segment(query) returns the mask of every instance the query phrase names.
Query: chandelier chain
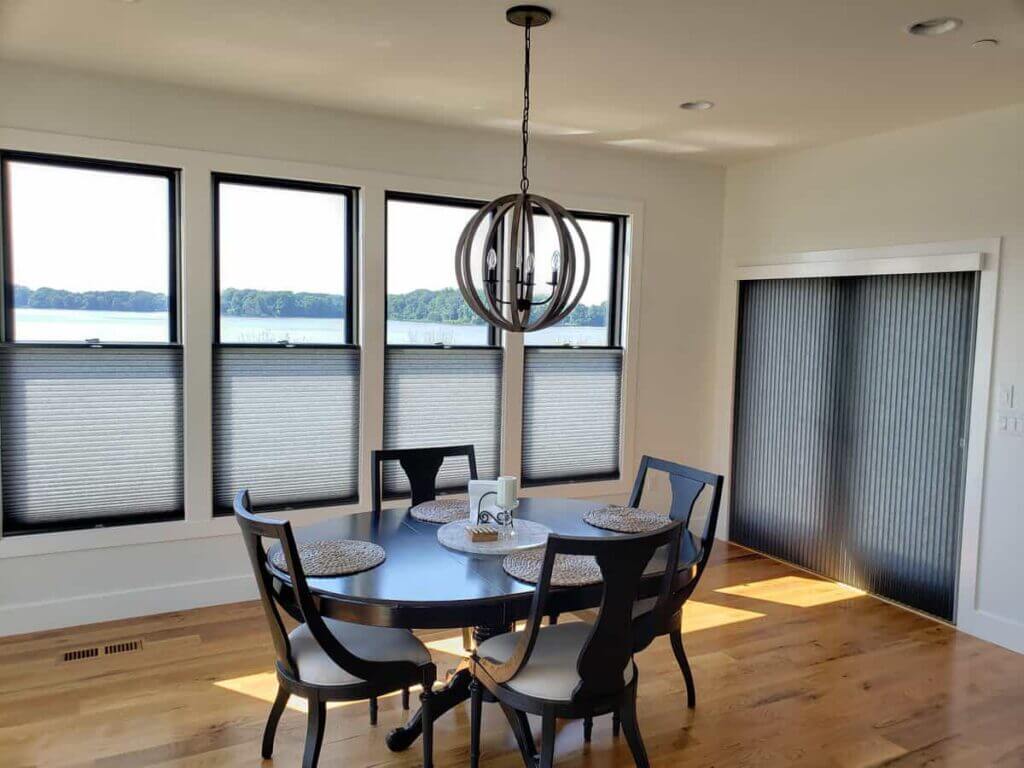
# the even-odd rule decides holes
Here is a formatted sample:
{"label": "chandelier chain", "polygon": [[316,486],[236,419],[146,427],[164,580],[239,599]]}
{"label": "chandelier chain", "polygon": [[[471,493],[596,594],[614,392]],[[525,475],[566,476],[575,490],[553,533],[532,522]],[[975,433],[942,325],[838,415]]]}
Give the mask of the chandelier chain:
{"label": "chandelier chain", "polygon": [[531,25],[528,20],[525,26],[524,88],[523,99],[522,136],[522,157],[520,190],[525,194],[529,189],[528,166],[529,117],[530,103],[530,68],[531,46]]}

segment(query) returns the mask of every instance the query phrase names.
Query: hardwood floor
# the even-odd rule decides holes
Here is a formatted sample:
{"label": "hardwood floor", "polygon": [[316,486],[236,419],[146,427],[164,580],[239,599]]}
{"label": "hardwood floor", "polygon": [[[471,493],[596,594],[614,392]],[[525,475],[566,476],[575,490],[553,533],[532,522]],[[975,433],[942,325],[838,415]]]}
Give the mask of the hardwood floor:
{"label": "hardwood floor", "polygon": [[[697,710],[686,711],[683,681],[665,638],[637,658],[640,674],[640,721],[654,766],[1024,766],[1024,658],[842,586],[821,581],[735,546],[721,546],[685,616],[684,635],[698,687]],[[272,652],[258,603],[252,602],[0,639],[0,766],[104,766],[299,766],[305,725],[301,702],[293,700],[281,721],[273,763],[259,760],[259,739],[274,690]],[[370,728],[365,702],[331,708],[321,765],[326,766],[415,766],[420,762],[418,749],[395,755],[384,746],[385,733],[404,718],[398,695],[381,701],[380,726]],[[595,723],[593,743],[584,746],[581,722],[563,722],[556,744],[559,766],[632,765],[625,741],[612,738],[609,717]],[[436,765],[460,766],[468,763],[468,710],[463,706],[436,725]],[[486,766],[521,766],[503,717],[493,706],[485,706],[482,750]],[[459,632],[423,633],[443,670],[461,649]],[[140,640],[142,649],[103,656],[103,643]],[[63,653],[100,644],[100,657],[64,662]]]}

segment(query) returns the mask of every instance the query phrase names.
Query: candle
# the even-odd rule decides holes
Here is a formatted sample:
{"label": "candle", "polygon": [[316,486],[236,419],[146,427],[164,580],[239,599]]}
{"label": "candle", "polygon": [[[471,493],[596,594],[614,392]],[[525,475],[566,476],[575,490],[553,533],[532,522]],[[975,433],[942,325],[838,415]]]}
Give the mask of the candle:
{"label": "candle", "polygon": [[514,508],[516,500],[516,486],[517,478],[513,476],[500,476],[497,481],[498,485],[497,492],[497,504],[499,508],[506,510]]}

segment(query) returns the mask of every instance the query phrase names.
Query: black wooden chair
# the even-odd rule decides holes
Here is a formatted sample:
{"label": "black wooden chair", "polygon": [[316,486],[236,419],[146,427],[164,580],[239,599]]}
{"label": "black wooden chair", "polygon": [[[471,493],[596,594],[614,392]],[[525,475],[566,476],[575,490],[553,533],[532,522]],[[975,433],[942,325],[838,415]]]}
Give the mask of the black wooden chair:
{"label": "black wooden chair", "polygon": [[[610,712],[619,712],[634,762],[642,768],[649,765],[637,721],[636,706],[638,672],[632,656],[635,644],[632,611],[645,568],[657,548],[668,545],[670,563],[678,560],[682,522],[673,522],[652,533],[598,538],[549,535],[541,573],[525,629],[492,637],[479,644],[472,657],[470,766],[478,767],[483,689],[498,701],[516,736],[527,765],[534,765],[534,747],[524,713],[542,716],[540,768],[553,766],[556,718],[588,718]],[[596,622],[573,622],[541,627],[549,594],[554,563],[558,554],[595,556],[603,576],[603,594]],[[652,611],[667,623],[673,585],[672,570],[666,570]]]}
{"label": "black wooden chair", "polygon": [[387,461],[397,461],[407,476],[411,490],[411,506],[436,499],[437,492],[436,485],[437,475],[445,459],[451,457],[466,457],[468,461],[469,478],[473,480],[478,479],[474,445],[447,446],[403,449],[372,450],[371,458],[372,510],[376,513],[381,512],[383,489],[383,463]]}
{"label": "black wooden chair", "polygon": [[655,599],[639,601],[634,609],[638,642],[637,651],[646,649],[657,636],[668,635],[673,651],[686,683],[688,708],[694,708],[696,701],[694,679],[686,656],[681,629],[682,608],[694,591],[708,563],[713,545],[724,481],[722,476],[676,463],[644,455],[628,502],[631,507],[641,507],[643,490],[648,471],[653,470],[668,474],[671,490],[670,519],[682,523],[685,535],[690,535],[687,529],[697,500],[707,487],[712,490],[708,512],[698,544],[699,552],[696,562],[688,569],[678,571],[671,594],[668,613],[654,612]]}
{"label": "black wooden chair", "polygon": [[[430,712],[432,686],[436,679],[436,668],[426,647],[408,630],[360,625],[321,617],[309,588],[289,522],[257,517],[252,513],[248,491],[242,490],[234,498],[234,513],[242,531],[277,655],[276,672],[279,688],[265,728],[262,745],[262,758],[271,758],[277,725],[290,696],[300,696],[308,701],[308,720],[302,768],[313,768],[317,765],[324,735],[327,702],[360,700],[390,693],[418,684],[422,685],[423,758],[425,766],[432,766],[432,720]],[[275,539],[282,548],[292,585],[291,589],[279,582],[268,569],[262,538]],[[300,617],[303,623],[289,633],[282,620],[281,611]],[[280,596],[274,589],[276,580],[280,586]]]}

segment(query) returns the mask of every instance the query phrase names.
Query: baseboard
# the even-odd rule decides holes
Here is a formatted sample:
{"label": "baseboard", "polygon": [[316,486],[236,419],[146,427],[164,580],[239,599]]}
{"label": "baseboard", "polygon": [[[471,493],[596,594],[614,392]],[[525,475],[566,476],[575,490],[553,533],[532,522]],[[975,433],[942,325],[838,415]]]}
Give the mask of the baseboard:
{"label": "baseboard", "polygon": [[258,596],[251,572],[243,575],[198,581],[185,582],[107,593],[28,603],[0,606],[0,636],[14,635],[155,614],[254,599]]}
{"label": "baseboard", "polygon": [[957,623],[958,628],[970,634],[1018,653],[1024,654],[1024,624],[1010,619],[1004,618],[983,610],[968,610],[958,612]]}

